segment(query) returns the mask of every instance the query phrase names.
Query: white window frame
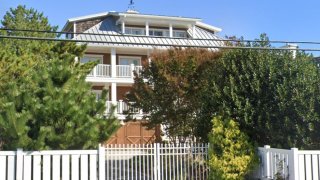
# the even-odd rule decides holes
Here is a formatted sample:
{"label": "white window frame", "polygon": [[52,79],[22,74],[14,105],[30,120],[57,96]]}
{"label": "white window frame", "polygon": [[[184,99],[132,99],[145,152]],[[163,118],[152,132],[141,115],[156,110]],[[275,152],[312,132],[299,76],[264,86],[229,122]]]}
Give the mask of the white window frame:
{"label": "white window frame", "polygon": [[99,64],[103,64],[103,55],[93,54],[84,54],[84,55],[81,59],[80,57],[80,63],[84,63],[82,62],[81,61],[84,57],[95,58],[100,59],[100,60]]}
{"label": "white window frame", "polygon": [[137,66],[141,66],[141,61],[142,57],[140,56],[120,56],[119,55],[118,64],[121,65],[120,61],[121,63],[121,59],[127,59],[138,60],[138,62],[139,62]]}

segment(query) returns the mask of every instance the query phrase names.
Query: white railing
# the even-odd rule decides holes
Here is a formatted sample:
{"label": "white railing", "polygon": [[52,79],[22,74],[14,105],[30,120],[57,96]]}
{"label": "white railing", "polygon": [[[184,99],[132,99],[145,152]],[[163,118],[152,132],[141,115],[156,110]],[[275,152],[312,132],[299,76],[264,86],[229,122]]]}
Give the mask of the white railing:
{"label": "white railing", "polygon": [[139,74],[141,72],[142,68],[142,66],[126,65],[116,65],[116,70],[117,74],[116,72],[117,77],[134,77],[134,75],[133,71],[135,71]]}
{"label": "white railing", "polygon": [[66,150],[44,151],[23,151],[21,148],[16,151],[0,151],[0,180],[32,180],[49,179],[56,180],[78,180],[82,179],[91,180],[111,179],[162,180],[180,179],[185,180],[189,179],[202,180],[208,179],[209,169],[206,162],[208,161],[208,144],[182,144],[178,145],[168,144],[150,144],[146,145],[107,145],[105,148],[100,146],[98,150]]}
{"label": "white railing", "polygon": [[[142,70],[142,66],[126,65],[116,65],[115,68],[116,73],[116,77],[129,78],[135,77],[134,76],[134,71],[140,74]],[[112,69],[111,65],[103,64],[98,64],[98,65],[94,67],[94,68],[88,75],[88,77],[101,77],[99,78],[111,77],[112,72],[111,74]]]}
{"label": "white railing", "polygon": [[[133,108],[132,106],[133,102],[131,103],[127,103],[121,100],[119,100],[118,102],[117,100],[116,107],[116,113],[119,114],[137,114],[141,115],[144,114],[143,111],[138,108]],[[107,101],[106,104],[106,113],[111,113],[112,109],[113,105],[114,106],[116,105],[111,101]]]}
{"label": "white railing", "polygon": [[93,77],[110,77],[111,75],[111,67],[110,65],[102,64],[98,64],[98,65],[94,67],[94,69],[88,74],[89,78],[90,76]]}
{"label": "white railing", "polygon": [[260,165],[259,170],[259,177],[269,179],[275,179],[279,178],[293,180],[303,180],[320,179],[320,151],[310,151],[298,150],[297,148],[293,148],[289,150],[270,148],[270,146],[264,146],[263,148],[259,148]]}

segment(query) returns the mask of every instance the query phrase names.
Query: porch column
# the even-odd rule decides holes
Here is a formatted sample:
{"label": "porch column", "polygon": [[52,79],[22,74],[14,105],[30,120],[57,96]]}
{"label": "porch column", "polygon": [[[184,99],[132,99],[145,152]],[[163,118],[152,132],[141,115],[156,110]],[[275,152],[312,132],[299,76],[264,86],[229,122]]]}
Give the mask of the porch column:
{"label": "porch column", "polygon": [[125,34],[125,23],[126,22],[122,21],[122,34]]}
{"label": "porch column", "polygon": [[116,50],[117,49],[113,48],[111,50],[111,77],[114,77],[112,78],[116,77],[116,73],[117,75],[116,70]]}
{"label": "porch column", "polygon": [[149,22],[147,21],[145,25],[146,29],[145,27],[146,32],[146,36],[149,36]]}
{"label": "porch column", "polygon": [[[113,105],[116,106],[117,106],[117,84],[115,83],[111,83],[111,100]],[[115,113],[115,115],[118,111],[116,107]]]}
{"label": "porch column", "polygon": [[173,37],[173,27],[171,23],[170,23],[169,27],[169,31],[170,37]]}

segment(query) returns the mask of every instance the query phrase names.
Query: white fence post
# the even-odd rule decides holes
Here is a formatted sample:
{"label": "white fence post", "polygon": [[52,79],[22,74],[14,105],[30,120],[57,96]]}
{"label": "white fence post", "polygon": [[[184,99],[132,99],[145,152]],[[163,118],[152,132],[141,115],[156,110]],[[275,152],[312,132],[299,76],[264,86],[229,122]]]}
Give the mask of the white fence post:
{"label": "white fence post", "polygon": [[160,144],[158,143],[154,143],[154,165],[153,163],[154,169],[153,167],[154,173],[154,180],[160,180]]}
{"label": "white fence post", "polygon": [[105,169],[106,171],[105,164],[105,148],[99,144],[98,152],[99,164],[98,172],[99,174],[99,180],[105,180]]}
{"label": "white fence post", "polygon": [[17,149],[16,158],[16,180],[22,180],[23,178],[23,149],[19,149],[21,148]]}
{"label": "white fence post", "polygon": [[291,150],[289,156],[289,180],[298,180],[299,176],[298,175],[299,168],[298,163],[298,148],[291,148]]}
{"label": "white fence post", "polygon": [[270,147],[269,145],[265,145],[264,148],[265,153],[264,154],[264,162],[263,160],[264,164],[263,166],[264,170],[264,174],[265,178],[269,178],[271,177],[270,166],[270,153],[269,151]]}

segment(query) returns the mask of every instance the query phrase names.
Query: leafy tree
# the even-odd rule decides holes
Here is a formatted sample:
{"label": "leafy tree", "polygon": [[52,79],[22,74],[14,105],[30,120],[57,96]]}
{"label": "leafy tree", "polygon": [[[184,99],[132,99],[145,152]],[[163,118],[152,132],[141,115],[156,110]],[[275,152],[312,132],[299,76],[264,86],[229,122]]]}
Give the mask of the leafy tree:
{"label": "leafy tree", "polygon": [[180,49],[170,49],[169,51],[163,52],[157,52],[152,55],[152,61],[149,66],[145,66],[143,71],[140,76],[135,76],[135,82],[131,91],[127,97],[127,101],[131,102],[135,102],[134,107],[140,108],[149,113],[145,118],[149,120],[148,127],[153,127],[159,124],[163,125],[171,138],[178,138],[178,140],[183,141],[188,137],[194,137],[194,130],[196,125],[194,120],[198,117],[194,116],[197,113],[199,104],[198,103],[194,96],[195,92],[198,88],[198,86],[193,86],[197,80],[196,78],[199,65],[205,61],[215,59],[219,54],[204,50],[194,49],[188,49],[184,50]]}
{"label": "leafy tree", "polygon": [[[200,113],[204,123],[208,117],[222,113],[234,119],[239,123],[241,131],[247,134],[251,140],[261,145],[269,144],[274,147],[285,148],[293,147],[314,149],[320,147],[319,136],[319,107],[319,71],[312,61],[312,57],[303,53],[298,53],[295,59],[289,51],[280,51],[252,50],[237,49],[224,52],[218,63],[211,67],[218,67],[211,70],[209,65],[206,70],[202,71],[202,76],[208,77],[201,83],[205,85],[199,92],[199,99],[204,103]],[[261,39],[266,42],[259,43],[239,44],[240,46],[251,47],[271,47],[266,36],[262,34]],[[206,121],[206,126],[211,126]]]}
{"label": "leafy tree", "polygon": [[[19,40],[11,41],[2,39],[0,43],[4,45],[0,52],[0,141],[3,149],[11,149],[20,148],[36,150],[43,149],[84,149],[96,147],[98,143],[104,141],[116,130],[117,126],[115,119],[111,114],[108,118],[104,116],[105,104],[105,91],[102,100],[96,101],[95,96],[90,92],[91,88],[89,84],[85,82],[85,77],[90,71],[94,67],[95,63],[82,64],[74,62],[76,56],[80,57],[84,52],[86,46],[78,46],[73,43],[55,43],[43,41],[29,41]],[[47,19],[42,14],[32,9],[28,9],[19,5],[17,9],[12,9],[6,14],[2,23],[4,27],[22,29],[55,30],[55,26],[50,26]],[[55,37],[55,35],[45,34],[32,34],[35,36]],[[29,34],[18,34],[21,35],[31,35]],[[17,33],[8,31],[7,33]]]}
{"label": "leafy tree", "polygon": [[210,176],[211,179],[232,180],[238,180],[245,179],[245,175],[247,175],[256,163],[255,148],[251,144],[247,135],[240,131],[238,123],[231,119],[226,119],[219,116],[213,118],[212,122],[213,126],[211,133],[209,135],[211,148],[210,153],[209,165],[211,169]]}

